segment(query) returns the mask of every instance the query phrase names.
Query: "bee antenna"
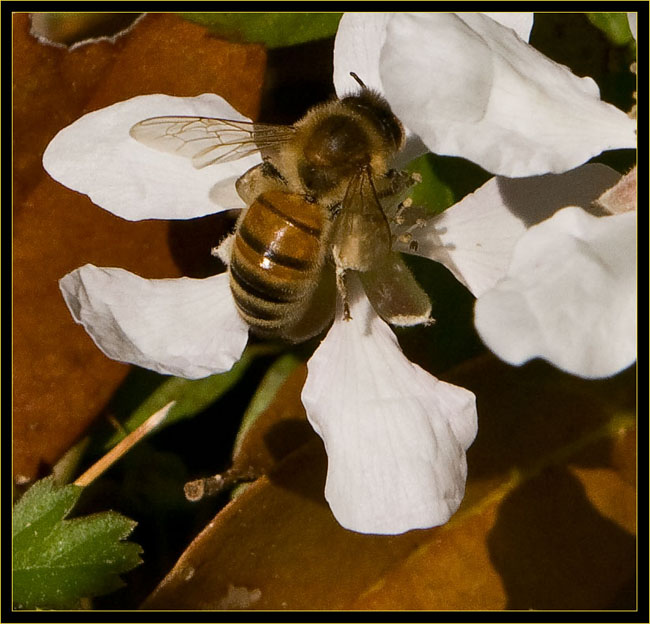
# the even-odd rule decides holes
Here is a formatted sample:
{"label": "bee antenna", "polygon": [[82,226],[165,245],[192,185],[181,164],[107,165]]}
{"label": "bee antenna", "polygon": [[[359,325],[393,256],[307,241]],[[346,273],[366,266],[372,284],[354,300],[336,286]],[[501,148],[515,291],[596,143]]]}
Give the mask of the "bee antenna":
{"label": "bee antenna", "polygon": [[354,78],[354,79],[361,87],[365,89],[367,88],[363,81],[359,78],[357,74],[353,72],[350,72],[350,76]]}

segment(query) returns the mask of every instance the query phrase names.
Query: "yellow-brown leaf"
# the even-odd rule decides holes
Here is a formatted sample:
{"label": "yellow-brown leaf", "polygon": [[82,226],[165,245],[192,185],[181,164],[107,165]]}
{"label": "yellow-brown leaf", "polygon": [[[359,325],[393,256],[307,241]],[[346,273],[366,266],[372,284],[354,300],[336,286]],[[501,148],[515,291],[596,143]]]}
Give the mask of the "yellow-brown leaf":
{"label": "yellow-brown leaf", "polygon": [[[566,376],[539,362],[513,369],[487,356],[460,368],[449,379],[473,389],[478,395],[480,432],[468,456],[470,474],[466,496],[459,511],[446,526],[394,536],[359,535],[339,527],[323,499],[326,459],[322,443],[316,437],[289,455],[220,512],[192,544],[143,606],[158,609],[213,609],[226,608],[271,609],[583,609],[634,608],[629,588],[635,579],[634,489],[627,481],[625,465],[634,464],[634,446],[627,441],[634,436],[634,371],[627,371],[611,380],[587,382]],[[299,388],[295,383],[277,396],[283,405],[274,407],[276,415],[285,410],[298,410]]]}
{"label": "yellow-brown leaf", "polygon": [[[112,43],[104,41],[67,49],[43,45],[29,35],[29,17],[24,14],[14,14],[14,187],[14,343],[14,469],[17,482],[26,483],[53,464],[73,444],[106,404],[129,368],[107,359],[69,315],[58,289],[58,280],[70,271],[86,263],[122,267],[149,278],[181,276],[187,266],[195,267],[197,254],[211,262],[209,249],[224,233],[212,217],[203,222],[202,249],[192,237],[197,230],[154,221],[128,223],[93,205],[87,198],[69,190],[47,177],[41,166],[42,152],[55,133],[84,113],[137,95],[156,92],[186,96],[217,91],[245,114],[254,116],[258,110],[266,59],[262,46],[230,44],[211,37],[203,28],[172,15],[148,15],[125,36]],[[206,240],[212,226],[212,241]]]}

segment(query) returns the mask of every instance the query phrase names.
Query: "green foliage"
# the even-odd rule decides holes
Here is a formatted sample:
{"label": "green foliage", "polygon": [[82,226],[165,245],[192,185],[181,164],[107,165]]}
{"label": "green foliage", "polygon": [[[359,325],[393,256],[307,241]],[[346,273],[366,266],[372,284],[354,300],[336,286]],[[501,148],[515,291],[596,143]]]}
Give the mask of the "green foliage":
{"label": "green foliage", "polygon": [[75,485],[57,486],[50,477],[35,483],[13,508],[13,603],[16,608],[24,609],[47,608],[55,609],[80,608],[81,599],[112,592],[124,584],[118,575],[139,565],[141,548],[136,544],[123,541],[131,532],[137,523],[114,512],[105,512],[69,520],[65,520],[84,489]]}
{"label": "green foliage", "polygon": [[257,418],[273,401],[279,389],[300,362],[301,361],[294,353],[288,353],[281,356],[271,364],[262,380],[257,388],[242,419],[242,423],[235,442],[234,449],[235,455],[246,433],[253,424]]}
{"label": "green foliage", "polygon": [[[265,344],[247,348],[241,358],[230,371],[196,380],[190,380],[177,377],[169,377],[155,388],[127,417],[122,423],[127,431],[132,431],[145,421],[152,414],[161,409],[171,401],[175,401],[175,405],[170,410],[161,427],[163,427],[195,415],[225,394],[229,390],[242,378],[252,362],[257,356],[272,352],[278,348],[274,345]],[[105,442],[105,449],[111,448],[123,438],[124,434],[117,432]]]}
{"label": "green foliage", "polygon": [[431,212],[436,214],[441,212],[454,203],[454,194],[452,189],[442,181],[436,172],[434,161],[431,154],[425,154],[408,164],[408,171],[415,173],[419,173],[422,177],[422,182],[414,187],[410,195],[414,204],[424,206]]}
{"label": "green foliage", "polygon": [[250,13],[181,13],[182,17],[207,27],[214,34],[231,40],[255,43],[263,43],[269,48],[289,46],[334,36],[342,13]]}
{"label": "green foliage", "polygon": [[586,14],[590,22],[604,33],[613,44],[617,45],[626,45],[634,40],[630,29],[626,13],[600,13],[588,13]]}
{"label": "green foliage", "polygon": [[485,183],[491,176],[480,167],[471,162],[461,158],[439,156],[432,153],[427,153],[408,164],[408,171],[419,173],[422,177],[422,182],[414,187],[410,195],[413,200],[414,204],[424,206],[433,214],[439,214]]}

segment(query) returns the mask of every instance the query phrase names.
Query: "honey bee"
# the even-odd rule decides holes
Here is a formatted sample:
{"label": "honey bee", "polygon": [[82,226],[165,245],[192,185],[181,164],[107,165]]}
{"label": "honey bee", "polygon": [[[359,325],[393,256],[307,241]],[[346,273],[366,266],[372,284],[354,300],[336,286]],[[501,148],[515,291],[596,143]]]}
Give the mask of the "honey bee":
{"label": "honey bee", "polygon": [[235,160],[259,151],[263,162],[247,171],[236,183],[236,190],[247,206],[241,213],[233,233],[218,248],[217,254],[227,261],[232,294],[239,313],[257,335],[299,342],[319,333],[332,320],[337,291],[342,298],[345,318],[350,318],[345,275],[351,270],[359,273],[366,293],[378,313],[388,322],[399,325],[413,324],[429,317],[431,307],[428,297],[417,284],[398,253],[393,251],[390,221],[417,177],[390,167],[405,140],[403,127],[381,95],[366,87],[356,75],[352,74],[361,87],[356,93],[315,106],[302,119],[290,126],[199,117],[155,117],[140,122],[131,128],[131,136],[148,147],[189,157],[196,168]]}

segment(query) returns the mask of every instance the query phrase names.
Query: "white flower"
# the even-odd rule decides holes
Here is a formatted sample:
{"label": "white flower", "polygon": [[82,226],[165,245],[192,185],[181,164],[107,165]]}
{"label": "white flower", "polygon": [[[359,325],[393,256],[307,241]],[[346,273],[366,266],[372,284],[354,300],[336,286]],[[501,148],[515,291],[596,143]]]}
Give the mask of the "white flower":
{"label": "white flower", "polygon": [[355,86],[348,73],[353,70],[368,84],[384,94],[398,118],[435,154],[466,157],[496,175],[519,177],[566,171],[584,163],[604,150],[636,147],[636,124],[617,108],[600,100],[598,87],[590,77],[579,78],[526,43],[532,23],[531,14],[493,13],[503,24],[481,13],[404,13],[384,14],[348,13],[342,17],[335,44],[334,79],[339,94]]}
{"label": "white flower", "polygon": [[[325,438],[330,466],[326,494],[335,515],[343,526],[360,532],[393,533],[445,523],[462,500],[466,475],[465,452],[477,432],[475,400],[471,392],[439,381],[406,359],[389,327],[372,309],[358,283],[349,280],[352,321],[343,321],[340,315],[309,363],[309,375],[302,396],[310,421]],[[120,269],[86,265],[60,279],[61,291],[76,321],[82,324],[102,351],[109,357],[166,373],[194,379],[228,370],[240,357],[248,339],[248,328],[237,312],[229,288],[227,273],[204,279],[147,280]],[[242,200],[229,200],[226,187],[257,161],[240,161],[198,170],[176,156],[146,149],[129,136],[129,128],[139,120],[165,114],[241,118],[221,97],[208,95],[188,99],[157,95],[138,97],[86,115],[59,133],[44,152],[43,164],[52,177],[72,188],[88,194],[103,207],[128,219],[195,217],[240,205]],[[185,196],[191,188],[192,202]],[[336,397],[343,405],[331,403]]]}
{"label": "white flower", "polygon": [[[599,100],[589,79],[566,78],[568,71],[529,51],[521,56],[519,46],[527,46],[509,30],[481,16],[410,16],[405,14],[344,16],[337,38],[335,58],[336,90],[347,89],[337,77],[354,70],[368,85],[380,89],[401,113],[410,135],[410,153],[423,149],[414,131],[432,148],[472,158],[502,174],[519,175],[556,171],[579,164],[613,143],[611,139],[599,143],[585,130],[577,130],[563,143],[563,137],[580,122],[573,109],[582,105],[584,114],[605,116],[615,126],[622,124],[617,115]],[[465,453],[477,431],[475,400],[471,392],[439,381],[406,359],[389,327],[371,307],[354,275],[349,283],[352,320],[344,322],[341,313],[310,360],[303,398],[309,420],[325,442],[329,460],[326,497],[340,524],[355,531],[391,534],[445,523],[461,503],[466,475]],[[95,203],[125,219],[191,218],[243,205],[234,192],[234,179],[259,161],[259,156],[198,170],[182,158],[144,148],[128,135],[130,127],[140,120],[159,115],[187,115],[243,119],[221,97],[209,95],[183,99],[159,95],[138,97],[87,115],[57,134],[46,150],[42,163],[51,176],[70,188],[88,194]],[[64,277],[59,284],[73,315],[108,356],[170,374],[195,378],[228,370],[243,352],[248,332],[234,305],[225,274],[202,280],[145,280],[121,270],[84,266]],[[586,206],[618,178],[606,167],[591,164],[563,175],[515,180],[495,178],[421,229],[406,222],[396,236],[411,228],[419,244],[417,253],[443,262],[475,295],[487,291],[505,274],[515,243],[528,226],[567,204]],[[546,75],[558,70],[564,77],[562,99],[553,100],[550,87],[522,80],[520,62],[534,62],[542,63]],[[541,96],[539,135],[507,111],[530,116],[529,105]],[[531,19],[513,13],[511,24],[529,30]],[[552,125],[567,109],[570,118],[552,138]],[[491,73],[483,77],[471,68],[492,60]],[[536,76],[536,65],[526,67],[525,75]],[[413,252],[406,243],[398,244],[400,251]],[[467,33],[475,45],[463,45]],[[554,150],[553,138],[563,144]],[[455,73],[469,71],[469,79]],[[492,110],[497,97],[500,110]]]}
{"label": "white flower", "polygon": [[[604,167],[586,166],[562,175],[514,180],[495,178],[418,232],[419,254],[444,263],[477,297],[476,326],[487,346],[501,358],[515,365],[540,356],[569,372],[590,378],[611,375],[634,363],[636,351],[635,217],[595,217],[574,207],[592,210],[590,203],[618,181],[618,175]],[[384,95],[407,128],[412,141],[406,151],[411,155],[421,153],[423,144],[436,153],[466,157],[499,176],[518,177],[570,170],[606,149],[636,147],[636,124],[625,113],[600,100],[598,88],[590,78],[578,78],[525,43],[533,21],[521,13],[488,14],[436,14],[375,14],[371,20],[364,14],[346,14],[342,20],[335,47],[335,80],[339,94],[351,86],[348,71],[367,72],[369,82]],[[527,228],[572,205],[547,223],[526,233]],[[368,62],[369,67],[358,68],[359,60]]]}
{"label": "white flower", "polygon": [[535,356],[545,358],[566,372],[593,378],[612,375],[631,365],[636,360],[636,281],[635,260],[636,238],[636,214],[632,212],[610,216],[596,217],[577,207],[571,206],[558,211],[553,217],[530,229],[517,244],[506,276],[477,300],[475,313],[476,327],[488,347],[503,359],[512,364],[521,364]]}

